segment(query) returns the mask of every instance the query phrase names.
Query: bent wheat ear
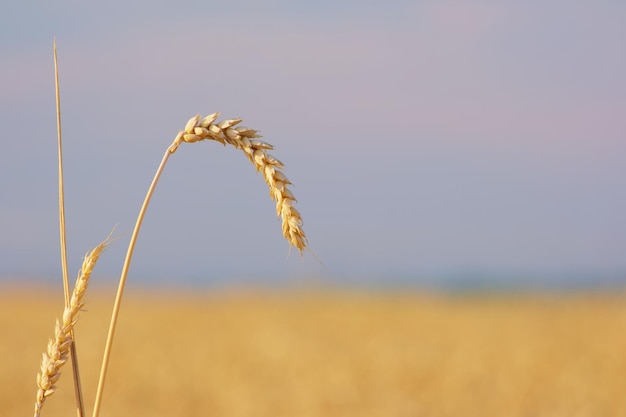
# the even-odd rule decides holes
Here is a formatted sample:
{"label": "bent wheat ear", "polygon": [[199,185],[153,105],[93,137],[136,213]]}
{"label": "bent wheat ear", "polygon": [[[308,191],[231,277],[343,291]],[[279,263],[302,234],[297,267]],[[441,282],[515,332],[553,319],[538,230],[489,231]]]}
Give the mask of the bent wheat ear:
{"label": "bent wheat ear", "polygon": [[78,315],[85,303],[84,298],[91,274],[101,254],[109,243],[109,237],[86,255],[76,281],[69,305],[64,309],[62,322],[56,321],[54,338],[49,341],[47,349],[43,354],[40,372],[37,376],[38,391],[37,392],[34,416],[38,417],[46,398],[53,394],[56,389],[56,383],[61,375],[60,369],[68,359],[72,340],[72,332],[74,325],[78,319]]}
{"label": "bent wheat ear", "polygon": [[302,219],[299,212],[292,206],[296,200],[288,187],[291,183],[281,171],[284,167],[282,163],[266,152],[274,147],[266,142],[257,139],[261,137],[256,130],[243,127],[236,127],[242,120],[237,118],[229,119],[216,123],[219,113],[214,113],[202,119],[200,115],[195,116],[186,123],[184,130],[178,133],[170,150],[171,154],[176,151],[181,142],[195,142],[203,140],[214,140],[224,144],[229,144],[243,151],[248,159],[263,176],[269,188],[271,198],[276,202],[276,214],[282,218],[282,231],[283,235],[291,245],[297,248],[301,255],[308,244],[306,236],[302,228]]}
{"label": "bent wheat ear", "polygon": [[291,183],[280,171],[284,165],[278,160],[265,152],[273,148],[270,144],[257,140],[260,136],[256,130],[236,126],[243,120],[239,119],[229,119],[215,123],[220,114],[216,112],[203,118],[199,115],[194,116],[185,125],[184,129],[179,132],[165,152],[146,195],[133,230],[124,262],[119,282],[108,331],[96,394],[92,417],[98,417],[103,395],[107,372],[119,313],[129,269],[132,259],[137,238],[148,206],[160,177],[169,158],[184,141],[190,143],[206,140],[214,140],[226,145],[227,143],[243,151],[252,164],[260,171],[269,187],[271,196],[276,202],[276,209],[277,215],[282,217],[282,229],[283,235],[291,245],[295,246],[302,255],[304,249],[308,247],[308,243],[302,227],[302,219],[299,212],[292,206],[296,199],[287,187]]}

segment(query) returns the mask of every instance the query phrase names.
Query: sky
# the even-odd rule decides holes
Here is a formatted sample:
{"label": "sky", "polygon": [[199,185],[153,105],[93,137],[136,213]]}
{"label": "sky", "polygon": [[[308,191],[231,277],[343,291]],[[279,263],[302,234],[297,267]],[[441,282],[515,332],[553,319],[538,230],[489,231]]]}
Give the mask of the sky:
{"label": "sky", "polygon": [[264,181],[239,151],[213,143],[185,144],[169,161],[144,220],[129,275],[130,283],[308,282],[443,284],[487,280],[536,284],[626,281],[626,80],[626,24],[626,3],[614,1],[319,1],[313,2],[263,1],[132,1],[86,2],[4,1],[0,6],[0,136],[0,282],[57,281],[60,275],[55,98],[52,45],[57,40],[60,75],[69,269],[77,272],[84,254],[115,229],[116,238],[100,260],[95,277],[106,285],[117,280],[138,210],[165,149],[191,116],[220,111],[225,118],[242,117],[244,125],[260,130],[286,168],[313,254],[288,249]]}

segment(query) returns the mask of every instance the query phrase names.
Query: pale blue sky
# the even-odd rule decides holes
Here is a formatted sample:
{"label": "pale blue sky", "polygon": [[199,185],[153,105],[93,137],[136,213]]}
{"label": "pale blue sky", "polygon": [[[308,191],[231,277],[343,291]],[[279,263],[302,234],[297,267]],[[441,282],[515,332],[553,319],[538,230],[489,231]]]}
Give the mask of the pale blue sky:
{"label": "pale blue sky", "polygon": [[56,185],[56,138],[52,52],[53,37],[57,36],[61,77],[70,271],[78,270],[83,254],[117,225],[121,236],[103,257],[97,272],[103,282],[112,282],[119,273],[136,214],[163,151],[191,115],[221,111],[225,117],[241,117],[277,148],[273,154],[286,163],[311,246],[323,263],[289,252],[262,178],[238,151],[211,142],[184,146],[170,161],[146,218],[129,279],[134,280],[298,279],[309,276],[379,281],[405,279],[419,282],[485,274],[510,279],[574,279],[626,277],[626,81],[626,4],[614,1],[472,1],[376,2],[336,1],[132,2],[29,1],[0,4],[0,131],[4,144],[0,157],[0,278],[58,277],[59,269]]}

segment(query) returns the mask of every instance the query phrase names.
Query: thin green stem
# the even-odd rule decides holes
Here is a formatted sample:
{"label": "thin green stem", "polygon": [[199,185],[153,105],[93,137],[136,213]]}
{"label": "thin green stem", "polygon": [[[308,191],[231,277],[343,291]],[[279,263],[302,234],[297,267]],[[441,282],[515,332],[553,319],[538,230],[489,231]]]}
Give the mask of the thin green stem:
{"label": "thin green stem", "polygon": [[177,146],[180,141],[179,136],[166,151],[149,188],[138,216],[130,241],[125,260],[123,266],[113,309],[109,327],[99,379],[95,400],[93,413],[93,417],[98,417],[111,351],[115,331],[118,317],[126,281],[135,245],[144,216],[156,186],[163,170],[170,155],[175,152]]}

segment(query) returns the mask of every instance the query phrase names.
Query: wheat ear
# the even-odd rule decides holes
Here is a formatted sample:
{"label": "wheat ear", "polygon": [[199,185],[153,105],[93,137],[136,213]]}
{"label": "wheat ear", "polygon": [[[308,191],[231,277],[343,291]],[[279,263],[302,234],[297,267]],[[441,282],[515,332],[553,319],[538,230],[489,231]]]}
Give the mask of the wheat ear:
{"label": "wheat ear", "polygon": [[192,118],[187,122],[184,130],[177,134],[170,152],[174,153],[181,142],[195,142],[203,140],[215,140],[225,145],[229,144],[243,151],[249,160],[263,176],[269,188],[271,197],[276,203],[276,214],[282,218],[282,231],[283,235],[291,245],[297,248],[301,254],[307,246],[307,239],[302,227],[302,219],[300,214],[294,206],[296,199],[288,187],[291,183],[281,171],[284,167],[283,163],[266,152],[274,149],[272,145],[257,139],[262,136],[256,130],[238,126],[242,119],[230,119],[214,123],[221,113],[217,112],[203,118],[199,115]]}
{"label": "wheat ear", "polygon": [[295,198],[287,187],[290,183],[281,171],[283,164],[266,152],[274,147],[257,139],[261,137],[256,130],[243,127],[236,127],[242,119],[230,119],[215,123],[220,114],[218,111],[203,118],[199,115],[192,118],[187,122],[184,129],[177,134],[173,142],[166,150],[142,204],[129,244],[122,270],[110,321],[93,409],[92,417],[98,417],[101,404],[108,366],[114,337],[126,281],[136,242],[146,211],[159,179],[170,156],[175,153],[183,141],[189,143],[205,140],[214,140],[224,144],[230,144],[243,151],[249,159],[262,174],[270,189],[270,195],[276,202],[276,211],[282,218],[282,226],[283,236],[302,253],[309,246],[302,228],[302,220],[300,214],[293,206]]}
{"label": "wheat ear", "polygon": [[40,373],[36,376],[38,388],[36,399],[34,416],[38,417],[46,399],[56,391],[56,383],[61,375],[60,370],[67,360],[73,340],[72,333],[80,311],[84,305],[84,297],[91,274],[101,254],[109,242],[108,238],[86,255],[76,281],[69,304],[64,310],[61,324],[56,321],[54,338],[49,341],[47,349],[43,354]]}

